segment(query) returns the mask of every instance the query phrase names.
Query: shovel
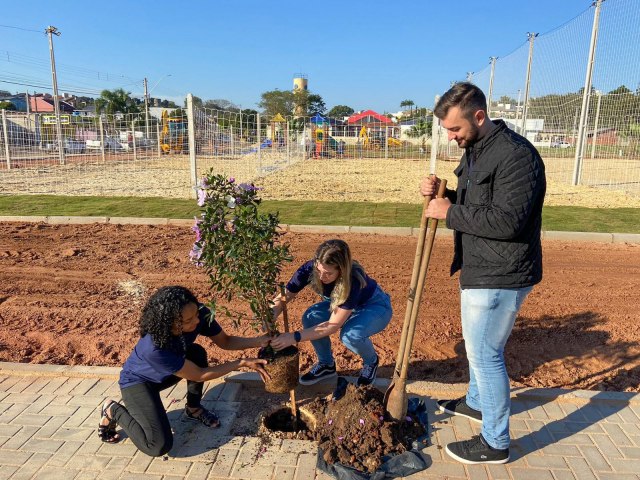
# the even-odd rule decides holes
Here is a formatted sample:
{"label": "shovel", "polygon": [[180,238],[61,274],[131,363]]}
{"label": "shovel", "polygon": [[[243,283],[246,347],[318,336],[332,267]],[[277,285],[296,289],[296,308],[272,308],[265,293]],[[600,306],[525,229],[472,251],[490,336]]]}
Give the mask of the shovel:
{"label": "shovel", "polygon": [[[391,417],[397,420],[403,419],[407,412],[406,383],[409,360],[419,307],[420,299],[424,288],[425,280],[438,223],[438,219],[431,219],[428,238],[427,233],[425,211],[432,197],[425,197],[417,246],[404,321],[393,378],[385,393],[383,402]],[[446,187],[446,180],[442,179],[440,183],[440,188],[436,197],[443,198]]]}
{"label": "shovel", "polygon": [[[286,291],[285,284],[281,282],[280,287],[280,294],[282,306],[282,313],[283,317],[284,329],[285,333],[289,332],[289,327],[287,307]],[[298,417],[297,410],[295,394],[295,389],[290,389],[290,395],[291,407],[293,418],[293,425],[294,431],[298,431],[297,421]]]}

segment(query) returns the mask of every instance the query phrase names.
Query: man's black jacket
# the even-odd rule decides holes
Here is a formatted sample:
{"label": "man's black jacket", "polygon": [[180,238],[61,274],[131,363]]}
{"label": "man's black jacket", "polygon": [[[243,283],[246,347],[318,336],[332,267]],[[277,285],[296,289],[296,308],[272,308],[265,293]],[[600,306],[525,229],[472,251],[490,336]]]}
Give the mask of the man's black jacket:
{"label": "man's black jacket", "polygon": [[460,284],[462,288],[518,288],[535,285],[542,279],[541,215],[546,188],[545,168],[539,153],[528,140],[509,129],[502,121],[495,121],[496,127],[465,151],[460,164],[454,172],[458,178],[457,191],[447,190],[447,197],[454,203],[447,213],[446,224],[448,228],[455,230],[455,249],[451,275],[461,268]]}

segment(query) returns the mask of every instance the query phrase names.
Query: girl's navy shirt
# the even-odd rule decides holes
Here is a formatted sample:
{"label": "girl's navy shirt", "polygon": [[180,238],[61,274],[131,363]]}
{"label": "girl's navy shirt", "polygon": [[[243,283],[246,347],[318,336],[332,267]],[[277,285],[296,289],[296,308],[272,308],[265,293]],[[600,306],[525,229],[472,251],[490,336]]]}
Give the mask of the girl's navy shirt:
{"label": "girl's navy shirt", "polygon": [[[359,279],[356,275],[354,269],[352,269],[350,293],[346,301],[337,307],[347,310],[352,310],[365,304],[373,295],[377,288],[377,282],[368,276],[363,271],[366,284],[362,287]],[[309,260],[300,267],[293,275],[286,286],[287,290],[293,293],[297,293],[311,283],[315,260]],[[329,298],[335,286],[335,282],[328,284],[323,284],[323,297]]]}
{"label": "girl's navy shirt", "polygon": [[[147,334],[140,338],[130,355],[125,362],[121,371],[119,382],[120,388],[124,388],[143,383],[161,383],[183,367],[185,362],[185,353],[180,336],[172,337],[172,345],[168,348],[161,349],[155,345],[151,336]],[[215,319],[211,315],[210,309],[199,303],[199,323],[193,332],[186,332],[182,335],[185,348],[194,343],[198,335],[202,335],[212,337],[220,333],[222,329]]]}

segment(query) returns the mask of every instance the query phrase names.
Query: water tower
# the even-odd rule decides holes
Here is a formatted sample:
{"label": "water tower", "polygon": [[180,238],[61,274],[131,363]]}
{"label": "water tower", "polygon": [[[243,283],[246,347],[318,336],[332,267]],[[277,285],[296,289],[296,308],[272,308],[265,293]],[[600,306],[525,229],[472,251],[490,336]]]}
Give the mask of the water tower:
{"label": "water tower", "polygon": [[[293,83],[293,92],[294,94],[299,91],[308,91],[308,78],[306,74],[300,73],[294,74]],[[296,116],[301,116],[306,113],[303,106],[296,106],[294,110]]]}

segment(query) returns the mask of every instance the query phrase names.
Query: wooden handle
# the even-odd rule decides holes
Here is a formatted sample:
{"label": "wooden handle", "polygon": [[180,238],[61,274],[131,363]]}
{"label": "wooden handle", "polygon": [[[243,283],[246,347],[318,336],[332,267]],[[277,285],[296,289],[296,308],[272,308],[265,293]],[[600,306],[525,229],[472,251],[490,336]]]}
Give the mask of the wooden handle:
{"label": "wooden handle", "polygon": [[[411,317],[407,331],[407,336],[404,350],[404,356],[400,373],[400,379],[406,379],[410,357],[413,338],[415,331],[416,323],[419,310],[420,301],[424,287],[426,275],[430,259],[436,231],[439,220],[431,218],[429,233],[422,257],[418,277],[415,300],[412,305]],[[442,179],[440,185],[438,192],[437,198],[443,198],[446,190],[446,180]]]}
{"label": "wooden handle", "polygon": [[289,332],[289,325],[287,307],[286,291],[285,284],[281,282],[280,287],[280,298],[282,305],[282,310],[284,326],[284,333]]}

